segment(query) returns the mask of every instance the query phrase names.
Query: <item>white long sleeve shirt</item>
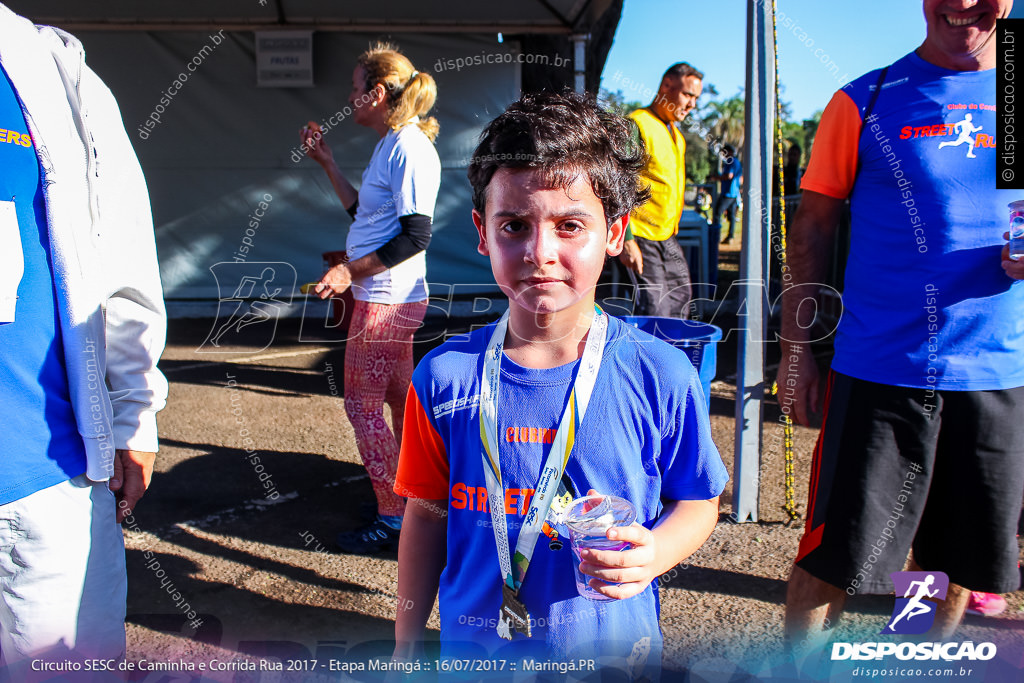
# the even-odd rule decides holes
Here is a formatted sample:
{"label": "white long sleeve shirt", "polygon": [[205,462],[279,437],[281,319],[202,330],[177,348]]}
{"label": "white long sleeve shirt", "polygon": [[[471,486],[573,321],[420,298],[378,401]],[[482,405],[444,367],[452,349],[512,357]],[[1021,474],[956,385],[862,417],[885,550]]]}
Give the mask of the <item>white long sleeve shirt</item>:
{"label": "white long sleeve shirt", "polygon": [[[158,449],[155,415],[165,404],[168,384],[156,365],[165,344],[166,320],[157,260],[149,198],[145,180],[112,93],[86,65],[82,44],[64,31],[50,27],[37,27],[0,4],[0,60],[17,92],[40,162],[56,294],[71,398],[78,430],[84,441],[88,461],[87,476],[97,482],[112,476],[115,448],[154,452]],[[0,250],[9,254],[10,245],[0,244]]]}

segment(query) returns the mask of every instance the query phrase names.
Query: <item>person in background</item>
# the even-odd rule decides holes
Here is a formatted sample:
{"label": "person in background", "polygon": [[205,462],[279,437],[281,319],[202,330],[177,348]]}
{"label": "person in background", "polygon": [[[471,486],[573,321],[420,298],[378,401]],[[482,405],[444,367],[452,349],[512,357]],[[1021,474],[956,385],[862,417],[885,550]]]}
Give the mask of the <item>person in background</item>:
{"label": "person in background", "polygon": [[[354,430],[358,449],[373,486],[377,502],[377,516],[368,526],[337,535],[338,546],[348,553],[367,553],[396,547],[404,511],[404,497],[393,490],[403,427],[405,399],[413,369],[412,336],[422,323],[427,304],[425,251],[431,239],[431,227],[440,181],[440,161],[434,145],[439,127],[435,117],[424,118],[436,102],[437,90],[433,77],[415,69],[412,63],[392,45],[378,43],[359,57],[353,71],[350,97],[355,123],[373,129],[380,137],[357,190],[343,177],[316,124],[305,127],[300,135],[310,157],[323,167],[346,211],[353,217],[346,244],[348,260],[331,268],[313,290],[323,299],[340,294],[351,287],[355,303],[345,354],[344,379],[345,408]],[[394,432],[384,422],[383,403],[390,407]]]}
{"label": "person in background", "polygon": [[737,156],[735,147],[727,143],[723,148],[723,167],[720,177],[720,191],[715,206],[712,222],[712,236],[716,242],[720,232],[720,218],[724,212],[729,224],[729,229],[726,237],[721,241],[721,245],[729,245],[733,243],[742,177],[742,164]]}
{"label": "person in background", "polygon": [[683,210],[686,173],[685,168],[685,140],[677,126],[695,107],[702,90],[703,73],[686,63],[677,63],[667,69],[662,78],[657,95],[649,106],[630,113],[629,118],[636,123],[640,136],[649,155],[649,162],[641,174],[642,182],[651,188],[651,198],[632,212],[625,246],[618,259],[625,267],[635,272],[638,283],[634,311],[634,315],[689,318],[689,304],[692,297],[689,269],[681,247],[675,238]]}
{"label": "person in background", "polygon": [[787,152],[787,157],[786,164],[783,170],[783,196],[790,196],[800,193],[800,184],[803,172],[800,166],[802,158],[802,149],[798,143],[792,142]]}
{"label": "person in background", "polygon": [[166,321],[147,186],[112,93],[85,63],[83,46],[76,38],[56,28],[35,25],[0,4],[0,410],[4,432],[0,448],[0,643],[7,681],[31,680],[40,659],[60,663],[90,659],[117,660],[125,657],[126,567],[121,521],[133,521],[132,511],[150,483],[158,446],[155,414],[164,406],[168,385],[156,365],[165,344]]}

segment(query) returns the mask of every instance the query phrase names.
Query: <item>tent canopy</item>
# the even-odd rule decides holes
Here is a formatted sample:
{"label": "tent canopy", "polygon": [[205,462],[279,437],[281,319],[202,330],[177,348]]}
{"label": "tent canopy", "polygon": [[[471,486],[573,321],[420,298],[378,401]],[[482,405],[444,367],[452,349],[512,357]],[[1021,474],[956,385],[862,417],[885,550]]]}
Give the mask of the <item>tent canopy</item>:
{"label": "tent canopy", "polygon": [[36,22],[53,24],[73,30],[107,30],[118,28],[147,31],[158,30],[191,30],[214,26],[228,30],[263,30],[276,28],[359,31],[449,31],[531,33],[586,33],[614,2],[610,0],[523,0],[513,3],[480,2],[476,0],[447,0],[442,3],[405,0],[389,0],[385,3],[349,2],[325,2],[321,0],[254,0],[242,3],[237,0],[176,0],[172,2],[140,2],[136,0],[110,0],[100,3],[83,3],[78,0],[33,0],[11,4],[26,6],[18,10],[28,12]]}

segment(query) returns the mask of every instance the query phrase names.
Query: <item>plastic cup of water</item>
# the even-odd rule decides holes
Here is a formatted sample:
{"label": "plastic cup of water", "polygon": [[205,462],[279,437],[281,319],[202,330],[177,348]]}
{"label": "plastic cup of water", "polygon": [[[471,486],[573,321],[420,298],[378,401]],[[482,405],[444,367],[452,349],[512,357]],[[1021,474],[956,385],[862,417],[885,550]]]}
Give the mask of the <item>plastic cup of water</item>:
{"label": "plastic cup of water", "polygon": [[614,599],[603,595],[590,586],[589,582],[593,578],[582,573],[579,568],[581,549],[589,549],[622,551],[631,548],[630,542],[608,540],[606,534],[607,530],[612,527],[633,525],[637,515],[636,508],[626,499],[611,495],[593,495],[574,499],[564,513],[565,524],[569,531],[570,543],[574,558],[575,579],[578,591],[581,596],[594,601],[608,601]]}
{"label": "plastic cup of water", "polygon": [[1009,258],[1016,261],[1024,258],[1024,200],[1018,200],[1008,204],[1009,212]]}

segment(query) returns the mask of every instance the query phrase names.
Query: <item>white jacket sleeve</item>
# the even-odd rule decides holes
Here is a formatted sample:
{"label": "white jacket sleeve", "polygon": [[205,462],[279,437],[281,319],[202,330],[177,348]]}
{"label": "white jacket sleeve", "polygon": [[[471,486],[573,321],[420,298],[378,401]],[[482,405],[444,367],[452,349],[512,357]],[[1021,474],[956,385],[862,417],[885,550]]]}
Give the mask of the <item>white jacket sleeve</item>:
{"label": "white jacket sleeve", "polygon": [[166,403],[167,382],[156,366],[165,345],[166,321],[148,190],[142,170],[124,127],[116,99],[95,73],[85,66],[82,82],[82,93],[88,126],[96,153],[96,167],[92,180],[95,185],[98,234],[92,236],[99,249],[105,283],[106,380],[112,407],[115,448],[154,452],[158,449],[155,415]]}

